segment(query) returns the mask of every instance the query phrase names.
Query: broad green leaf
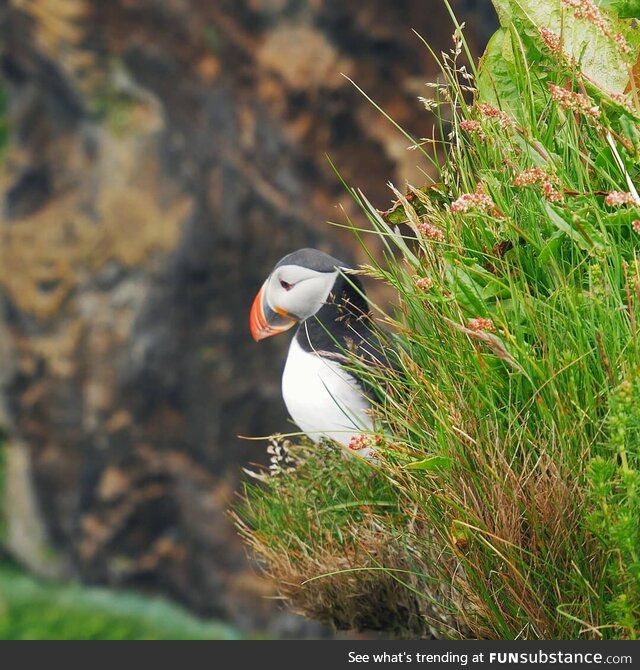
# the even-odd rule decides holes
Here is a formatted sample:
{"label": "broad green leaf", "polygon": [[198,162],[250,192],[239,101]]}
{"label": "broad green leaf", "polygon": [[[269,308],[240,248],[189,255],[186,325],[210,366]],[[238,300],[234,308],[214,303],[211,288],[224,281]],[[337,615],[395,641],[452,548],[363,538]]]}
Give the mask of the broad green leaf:
{"label": "broad green leaf", "polygon": [[611,10],[616,15],[621,19],[636,18],[640,18],[640,0],[601,0],[600,4],[600,8]]}
{"label": "broad green leaf", "polygon": [[632,143],[636,150],[640,149],[640,130],[637,123],[626,115],[621,115],[620,120],[620,125],[625,137]]}
{"label": "broad green leaf", "polygon": [[501,26],[506,26],[510,24],[512,17],[511,0],[493,0],[494,8],[498,16],[499,21]]}
{"label": "broad green leaf", "polygon": [[639,218],[637,209],[627,209],[625,208],[609,214],[601,215],[603,223],[608,229],[613,231],[623,229],[631,229],[633,221]]}
{"label": "broad green leaf", "polygon": [[602,248],[602,241],[600,233],[590,224],[584,220],[580,220],[576,217],[573,221],[569,222],[562,217],[554,207],[545,202],[545,210],[552,224],[560,231],[572,239],[581,248],[586,251],[590,251],[596,248]]}
{"label": "broad green leaf", "polygon": [[549,262],[549,260],[557,254],[562,242],[565,237],[565,233],[559,230],[553,233],[539,253],[539,259],[541,264],[545,264]]}
{"label": "broad green leaf", "polygon": [[510,30],[506,28],[500,28],[491,38],[479,64],[479,73],[477,82],[478,90],[478,96],[481,101],[493,104],[514,115],[520,107],[518,86],[511,45]]}
{"label": "broad green leaf", "polygon": [[[472,259],[460,259],[448,251],[445,255],[445,268],[448,284],[457,301],[473,314],[483,314],[486,309],[485,297],[484,293],[488,283],[497,284],[496,278],[479,265]],[[504,288],[499,285],[494,296]]]}
{"label": "broad green leaf", "polygon": [[[635,29],[631,22],[610,15],[610,36],[604,35],[598,27],[585,18],[577,19],[572,11],[557,0],[494,0],[494,4],[501,20],[502,30],[513,24],[519,32],[536,36],[542,27],[558,35],[562,35],[564,53],[569,57],[578,61],[585,78],[607,94],[623,94],[629,82],[629,67],[637,61],[640,50],[640,30]],[[618,46],[612,38],[617,32],[624,35],[630,47],[630,53],[623,58]],[[619,0],[624,9],[618,8],[618,15],[622,17],[634,11],[640,0]],[[491,40],[487,49],[488,60],[495,61],[498,54],[495,44],[490,44],[496,39],[501,39],[504,43],[504,37],[497,38],[499,31]],[[496,65],[487,63],[488,67],[492,70]]]}

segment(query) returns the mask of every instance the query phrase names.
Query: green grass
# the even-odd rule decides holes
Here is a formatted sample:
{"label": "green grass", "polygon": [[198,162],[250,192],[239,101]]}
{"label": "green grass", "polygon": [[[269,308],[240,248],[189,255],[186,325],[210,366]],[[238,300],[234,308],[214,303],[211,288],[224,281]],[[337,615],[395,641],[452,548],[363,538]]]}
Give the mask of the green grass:
{"label": "green grass", "polygon": [[340,629],[374,629],[404,637],[429,635],[432,618],[442,614],[425,595],[430,593],[431,585],[427,575],[423,574],[423,555],[415,556],[411,545],[400,539],[408,533],[406,515],[392,483],[385,476],[372,470],[371,464],[358,457],[346,457],[341,449],[292,444],[289,440],[278,441],[296,463],[295,471],[278,470],[276,475],[261,472],[261,483],[248,482],[234,515],[241,533],[262,560],[265,569],[294,607],[309,616]]}
{"label": "green grass", "polygon": [[[640,638],[640,197],[640,110],[632,68],[640,51],[638,33],[610,14],[599,25],[578,17],[560,0],[496,0],[503,23],[479,66],[461,64],[468,50],[458,30],[452,52],[437,58],[443,74],[434,94],[435,138],[421,143],[426,172],[430,164],[437,174],[430,183],[396,191],[397,202],[390,212],[379,213],[360,192],[351,191],[369,220],[368,230],[349,224],[368,252],[368,234],[385,248],[382,260],[372,255],[367,272],[396,289],[397,312],[378,316],[396,332],[398,369],[363,371],[379,394],[376,472],[391,485],[400,515],[377,523],[389,553],[374,566],[367,555],[348,562],[350,571],[387,569],[407,591],[438,607],[435,613],[416,607],[427,629],[440,635],[509,639]],[[256,533],[255,517],[248,516],[245,534],[271,567],[274,537],[282,553],[289,551],[280,539],[289,531],[312,553],[317,525],[275,525]],[[339,543],[314,564],[293,551],[287,556],[302,575],[284,594],[293,599],[308,579],[321,584],[345,555]],[[337,610],[354,595],[352,590],[329,584]],[[268,484],[260,491],[264,516],[278,503]],[[295,494],[304,497],[310,483],[291,474],[279,487],[304,487]],[[341,532],[357,541],[361,521],[342,519]],[[400,577],[393,555],[413,578]],[[399,621],[405,613],[400,609],[386,621]],[[353,488],[353,509],[362,493]],[[444,612],[447,622],[438,626],[437,617]],[[561,39],[562,54],[552,42]]]}
{"label": "green grass", "polygon": [[4,508],[5,474],[5,437],[0,427],[0,547],[5,540],[6,536],[6,521],[3,506]]}
{"label": "green grass", "polygon": [[175,605],[159,598],[152,598],[100,588],[44,583],[28,576],[14,566],[0,563],[0,639],[10,640],[61,639],[85,640],[90,639],[126,640],[133,639],[237,639],[238,635],[230,626],[200,620]]}

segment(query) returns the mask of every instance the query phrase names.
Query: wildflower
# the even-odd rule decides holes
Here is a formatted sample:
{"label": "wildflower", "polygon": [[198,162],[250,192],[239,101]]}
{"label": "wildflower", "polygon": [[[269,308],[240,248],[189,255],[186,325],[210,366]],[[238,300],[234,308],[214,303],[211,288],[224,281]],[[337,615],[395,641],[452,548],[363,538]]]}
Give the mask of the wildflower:
{"label": "wildflower", "polygon": [[463,194],[454,201],[450,206],[451,212],[458,213],[466,212],[472,209],[483,211],[487,211],[495,209],[495,205],[490,196],[485,193],[483,185],[479,184],[475,192]]}
{"label": "wildflower", "polygon": [[495,332],[496,328],[492,320],[488,318],[478,317],[469,320],[467,324],[467,328],[475,332]]}
{"label": "wildflower", "polygon": [[467,81],[473,81],[474,79],[474,75],[468,72],[466,68],[466,66],[462,65],[458,70],[458,72],[462,79],[466,80]]}
{"label": "wildflower", "polygon": [[604,16],[596,5],[590,0],[562,0],[563,4],[573,10],[577,19],[585,19],[600,29],[603,33],[608,30],[609,26]]}
{"label": "wildflower", "polygon": [[625,37],[620,33],[616,33],[613,37],[613,39],[617,45],[621,53],[626,54],[630,53],[631,49]]}
{"label": "wildflower", "polygon": [[563,4],[572,10],[576,18],[586,20],[597,28],[602,35],[614,41],[622,53],[630,53],[631,49],[623,36],[619,33],[613,34],[609,23],[605,16],[595,4],[592,0],[562,0]]}
{"label": "wildflower", "polygon": [[495,120],[501,128],[508,128],[513,127],[514,123],[513,121],[506,113],[491,105],[486,103],[482,103],[478,105],[478,110],[482,116],[483,116],[487,119]]}
{"label": "wildflower", "polygon": [[443,231],[436,226],[427,222],[420,222],[417,227],[420,233],[427,239],[439,242],[444,242],[445,237]]}
{"label": "wildflower", "polygon": [[558,203],[563,201],[563,196],[555,187],[550,181],[546,181],[542,183],[541,191],[544,197],[551,202]]}
{"label": "wildflower", "polygon": [[606,205],[616,207],[625,205],[640,206],[640,203],[637,198],[632,194],[627,192],[613,191],[607,194],[604,201]]}
{"label": "wildflower", "polygon": [[600,114],[600,110],[587,95],[574,92],[548,82],[548,88],[554,101],[564,110],[581,113],[588,117],[595,119],[599,118]]}
{"label": "wildflower", "polygon": [[350,440],[348,446],[349,450],[358,451],[365,449],[369,449],[371,446],[371,441],[368,435],[362,434],[354,435]]}
{"label": "wildflower", "polygon": [[523,171],[521,174],[517,176],[513,183],[513,185],[518,187],[536,184],[546,181],[549,177],[548,173],[541,168],[532,168]]}
{"label": "wildflower", "polygon": [[470,134],[475,134],[482,140],[486,139],[486,135],[483,130],[481,123],[476,120],[466,119],[461,121],[459,125],[460,129]]}
{"label": "wildflower", "polygon": [[[451,95],[449,89],[449,87],[445,84],[438,81],[436,82],[426,82],[425,85],[426,87],[436,89],[438,96],[443,100],[447,102],[451,102]],[[426,105],[428,104],[426,100],[422,98],[423,103]]]}
{"label": "wildflower", "polygon": [[562,51],[562,45],[560,36],[547,29],[543,27],[544,28],[540,28],[540,35],[543,42],[547,47],[551,53],[557,56],[561,55]]}
{"label": "wildflower", "polygon": [[452,36],[454,44],[454,49],[452,52],[454,56],[454,60],[458,58],[462,52],[462,48],[464,43],[463,38],[463,31],[466,24],[463,22],[456,30]]}
{"label": "wildflower", "polygon": [[422,290],[427,291],[433,286],[433,280],[428,277],[415,277],[415,285],[418,289]]}
{"label": "wildflower", "polygon": [[632,222],[632,227],[635,233],[640,234],[640,220],[637,219]]}
{"label": "wildflower", "polygon": [[557,189],[558,180],[556,176],[541,168],[532,168],[523,171],[520,175],[517,176],[513,182],[514,186],[520,187],[532,185],[540,185],[543,196],[548,200],[552,202],[558,202],[562,201],[563,197],[561,193]]}

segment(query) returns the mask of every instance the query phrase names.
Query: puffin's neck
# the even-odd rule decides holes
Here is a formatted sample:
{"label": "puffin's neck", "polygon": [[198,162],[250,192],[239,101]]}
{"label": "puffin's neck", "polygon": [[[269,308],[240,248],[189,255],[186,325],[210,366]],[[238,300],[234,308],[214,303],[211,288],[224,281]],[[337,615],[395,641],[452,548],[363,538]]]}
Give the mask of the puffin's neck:
{"label": "puffin's neck", "polygon": [[357,277],[351,276],[347,279],[339,274],[326,302],[317,313],[301,323],[295,336],[300,346],[306,351],[318,351],[340,353],[351,343],[358,345],[365,339],[370,329],[370,311],[366,300],[363,296],[363,289],[361,283]]}

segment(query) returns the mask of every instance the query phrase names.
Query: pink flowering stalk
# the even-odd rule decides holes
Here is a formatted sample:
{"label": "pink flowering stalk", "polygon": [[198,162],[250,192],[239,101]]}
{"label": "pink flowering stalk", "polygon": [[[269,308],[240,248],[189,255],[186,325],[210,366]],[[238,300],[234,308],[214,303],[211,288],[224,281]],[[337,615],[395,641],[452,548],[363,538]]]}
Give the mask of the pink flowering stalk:
{"label": "pink flowering stalk", "polygon": [[563,195],[555,188],[554,184],[550,181],[544,181],[541,186],[541,191],[544,198],[551,202],[555,203],[559,203],[563,201]]}
{"label": "pink flowering stalk", "polygon": [[371,437],[365,434],[360,434],[352,437],[349,442],[348,449],[358,453],[358,455],[362,456],[372,461],[377,461],[377,453],[373,446],[378,443],[377,437],[375,443],[374,442]]}
{"label": "pink flowering stalk", "polygon": [[459,125],[460,129],[470,134],[474,134],[478,136],[478,138],[482,140],[486,139],[486,135],[484,131],[480,122],[476,120],[468,119],[461,121]]}
{"label": "pink flowering stalk", "polygon": [[450,209],[452,213],[463,213],[472,210],[477,210],[483,212],[488,212],[495,209],[495,204],[491,198],[484,190],[483,184],[479,184],[475,192],[463,194],[450,204]]}
{"label": "pink flowering stalk", "polygon": [[480,103],[477,108],[481,116],[487,119],[496,121],[501,128],[510,128],[514,126],[514,121],[503,111],[487,103]]}
{"label": "pink flowering stalk", "polygon": [[444,242],[445,238],[444,234],[442,230],[436,226],[427,222],[419,223],[417,227],[420,233],[427,239],[434,241],[440,242]]}
{"label": "pink flowering stalk", "polygon": [[593,119],[598,119],[600,116],[600,108],[586,95],[566,89],[548,82],[548,87],[552,98],[563,110],[577,112]]}
{"label": "pink flowering stalk", "polygon": [[566,7],[573,9],[574,15],[579,19],[584,19],[596,26],[604,35],[609,30],[609,26],[604,16],[596,5],[590,0],[561,0]]}
{"label": "pink flowering stalk", "polygon": [[560,36],[544,27],[539,30],[542,41],[553,55],[558,56],[562,55],[562,45]]}
{"label": "pink flowering stalk", "polygon": [[350,450],[357,451],[364,449],[370,448],[372,445],[370,438],[364,434],[360,434],[351,437],[348,447]]}
{"label": "pink flowering stalk", "polygon": [[640,201],[632,194],[628,192],[612,191],[606,195],[604,203],[608,206],[617,207],[627,205],[638,207],[640,205]]}
{"label": "pink flowering stalk", "polygon": [[563,198],[562,194],[557,190],[558,180],[556,176],[541,168],[531,168],[524,171],[514,179],[513,185],[517,187],[521,187],[533,185],[540,185],[543,196],[551,202],[561,202]]}
{"label": "pink flowering stalk", "polygon": [[415,277],[415,285],[418,289],[422,290],[427,291],[433,286],[433,279],[426,277]]}
{"label": "pink flowering stalk", "polygon": [[621,53],[628,54],[631,50],[626,40],[622,34],[618,33],[613,33],[609,21],[592,0],[562,0],[563,4],[572,10],[577,19],[583,19],[589,22],[597,28],[602,35],[615,42]]}
{"label": "pink flowering stalk", "polygon": [[637,219],[632,222],[632,227],[635,233],[640,234],[640,220],[637,220]]}
{"label": "pink flowering stalk", "polygon": [[523,186],[538,184],[551,179],[549,173],[545,170],[541,168],[532,168],[524,170],[520,175],[518,175],[513,182],[514,186],[522,187]]}
{"label": "pink flowering stalk", "polygon": [[467,328],[475,332],[495,332],[496,328],[492,320],[488,318],[480,317],[470,319],[467,323]]}

